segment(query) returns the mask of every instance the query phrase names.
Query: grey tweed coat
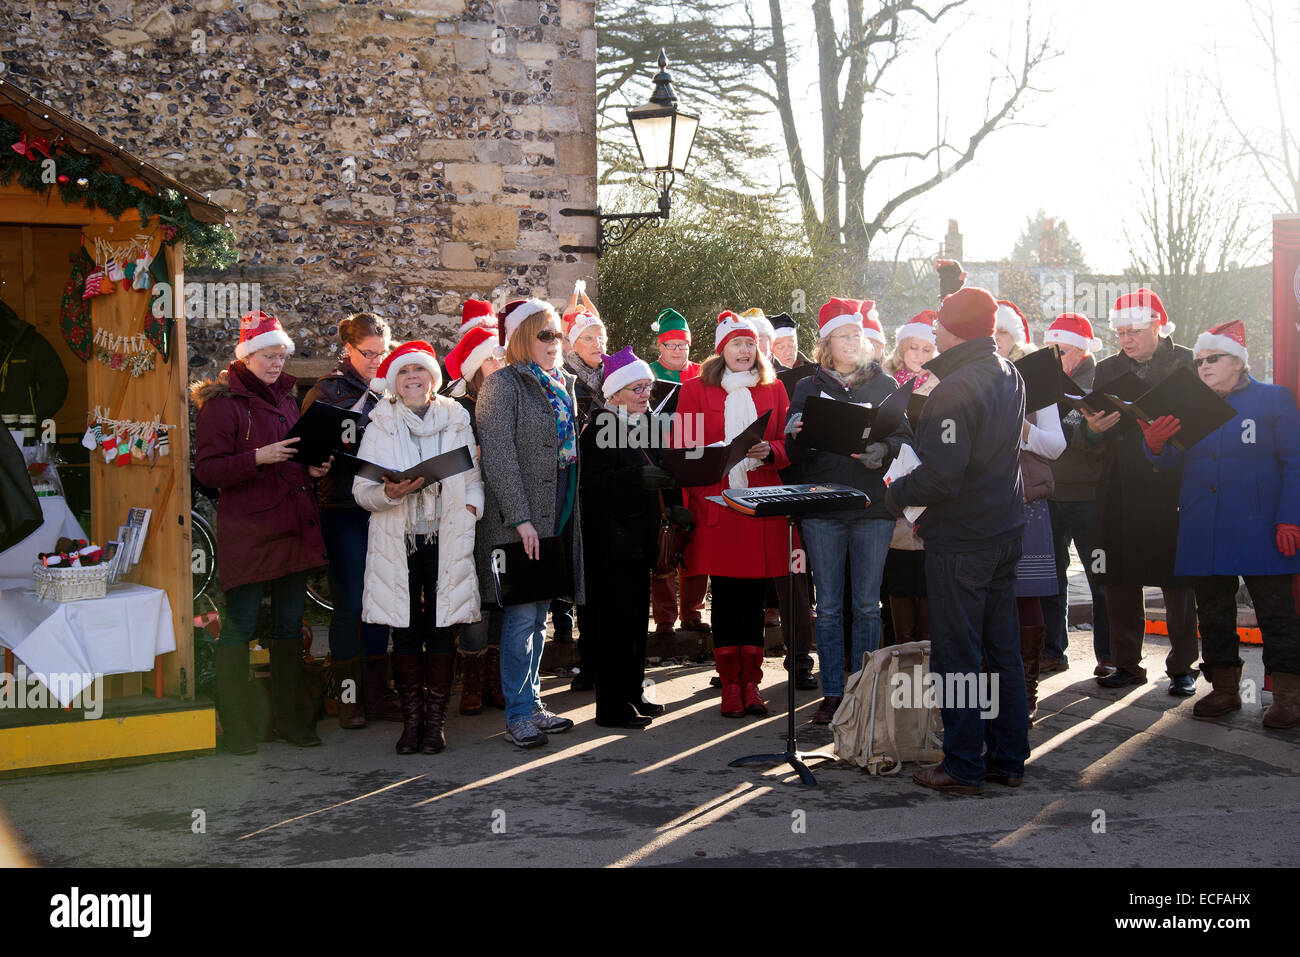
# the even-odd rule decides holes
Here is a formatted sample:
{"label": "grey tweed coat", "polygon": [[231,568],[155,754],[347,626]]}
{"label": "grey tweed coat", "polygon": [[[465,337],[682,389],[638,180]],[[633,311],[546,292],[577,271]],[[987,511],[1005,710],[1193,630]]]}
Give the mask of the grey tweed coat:
{"label": "grey tweed coat", "polygon": [[[530,520],[541,538],[555,535],[558,459],[558,438],[555,417],[542,385],[527,371],[508,365],[484,379],[475,409],[485,493],[484,514],[477,528],[475,555],[482,600],[496,602],[490,555],[497,546],[520,541],[515,526]],[[575,495],[571,524],[572,538],[567,542],[577,603],[585,604],[580,495]],[[575,377],[561,369],[568,393],[575,403]],[[579,461],[571,477],[577,491]]]}

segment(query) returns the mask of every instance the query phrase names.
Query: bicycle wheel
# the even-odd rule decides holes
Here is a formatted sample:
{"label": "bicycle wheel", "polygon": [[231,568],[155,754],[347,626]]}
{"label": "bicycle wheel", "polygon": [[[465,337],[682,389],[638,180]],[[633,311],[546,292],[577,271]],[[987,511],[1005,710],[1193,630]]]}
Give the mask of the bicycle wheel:
{"label": "bicycle wheel", "polygon": [[191,561],[193,598],[197,601],[208,590],[216,575],[217,555],[215,535],[207,520],[193,511],[191,515],[192,533],[192,544]]}
{"label": "bicycle wheel", "polygon": [[334,608],[330,589],[328,569],[320,568],[308,572],[307,587],[307,598],[318,607],[327,612],[332,612]]}

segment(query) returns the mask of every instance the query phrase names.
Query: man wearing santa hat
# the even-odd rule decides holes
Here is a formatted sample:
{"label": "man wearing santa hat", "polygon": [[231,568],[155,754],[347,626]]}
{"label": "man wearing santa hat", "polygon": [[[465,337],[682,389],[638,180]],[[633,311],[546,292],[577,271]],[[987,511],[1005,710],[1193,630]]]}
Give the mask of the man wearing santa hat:
{"label": "man wearing santa hat", "polygon": [[[1049,496],[1050,517],[1054,536],[1058,581],[1058,595],[1040,598],[1047,628],[1040,675],[1067,670],[1069,545],[1072,540],[1084,565],[1092,600],[1092,636],[1096,663],[1094,674],[1103,677],[1115,671],[1110,652],[1105,593],[1092,562],[1097,485],[1101,473],[1102,451],[1084,438],[1082,413],[1063,400],[1059,406],[1062,428],[1068,444],[1065,453],[1050,462],[1054,489]],[[1063,369],[1079,387],[1090,392],[1097,368],[1093,355],[1102,345],[1086,316],[1068,312],[1055,318],[1045,334],[1045,343],[1059,354]]]}
{"label": "man wearing santa hat", "polygon": [[965,286],[945,298],[934,328],[940,355],[925,364],[940,380],[922,410],[915,433],[919,467],[892,482],[886,493],[886,505],[897,518],[907,506],[925,506],[919,517],[919,534],[925,543],[926,581],[931,616],[932,672],[944,678],[944,686],[987,684],[989,694],[996,687],[997,709],[994,715],[982,714],[975,701],[945,699],[943,709],[944,761],[914,773],[914,782],[947,793],[980,794],[987,779],[1013,788],[1021,785],[1029,750],[1025,674],[1021,660],[1019,625],[1014,587],[1024,525],[1024,489],[1020,469],[1020,449],[1025,410],[1025,387],[1014,366],[996,353],[994,335],[998,303],[986,289]]}
{"label": "man wearing santa hat", "polygon": [[[1142,646],[1146,628],[1143,586],[1161,587],[1171,648],[1165,660],[1170,695],[1189,697],[1195,694],[1197,639],[1194,592],[1190,581],[1174,574],[1179,525],[1178,504],[1182,477],[1175,471],[1158,471],[1144,456],[1142,430],[1131,421],[1121,421],[1120,413],[1084,413],[1086,441],[1104,452],[1097,490],[1097,517],[1091,562],[1105,589],[1110,645],[1116,672],[1096,678],[1099,685],[1113,689],[1146,683],[1147,675],[1142,663]],[[1144,390],[1155,386],[1180,366],[1192,369],[1193,352],[1169,339],[1174,328],[1158,295],[1146,288],[1118,297],[1110,316],[1122,350],[1102,360],[1097,367],[1093,388],[1103,390],[1127,372],[1141,380]]]}

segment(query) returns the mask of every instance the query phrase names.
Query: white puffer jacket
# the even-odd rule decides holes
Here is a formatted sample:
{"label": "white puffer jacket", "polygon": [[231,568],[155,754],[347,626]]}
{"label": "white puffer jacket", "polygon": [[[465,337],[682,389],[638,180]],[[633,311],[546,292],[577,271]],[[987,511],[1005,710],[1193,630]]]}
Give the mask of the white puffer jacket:
{"label": "white puffer jacket", "polygon": [[[442,435],[441,448],[447,452],[468,445],[474,467],[441,483],[439,496],[441,508],[438,530],[438,575],[435,624],[439,627],[480,621],[480,598],[474,559],[475,526],[484,509],[484,494],[476,445],[467,411],[452,399],[435,395],[433,400],[447,417],[448,424]],[[362,602],[362,617],[365,622],[409,628],[410,598],[405,528],[406,512],[402,502],[389,500],[382,484],[357,476],[353,482],[353,494],[359,505],[371,512]],[[383,465],[401,463],[394,402],[384,399],[373,408],[357,457]],[[475,513],[471,514],[466,506],[473,506]]]}

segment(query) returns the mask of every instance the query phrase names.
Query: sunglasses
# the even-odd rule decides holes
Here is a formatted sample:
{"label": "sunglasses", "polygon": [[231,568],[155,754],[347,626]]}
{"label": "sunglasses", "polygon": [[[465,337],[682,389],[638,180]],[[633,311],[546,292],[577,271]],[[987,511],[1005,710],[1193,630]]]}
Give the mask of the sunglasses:
{"label": "sunglasses", "polygon": [[542,329],[537,335],[537,340],[548,343],[553,341],[562,340],[564,337],[563,333],[552,329]]}
{"label": "sunglasses", "polygon": [[1198,368],[1207,363],[1210,364],[1215,364],[1222,359],[1227,358],[1227,354],[1220,353],[1194,359],[1194,365]]}

